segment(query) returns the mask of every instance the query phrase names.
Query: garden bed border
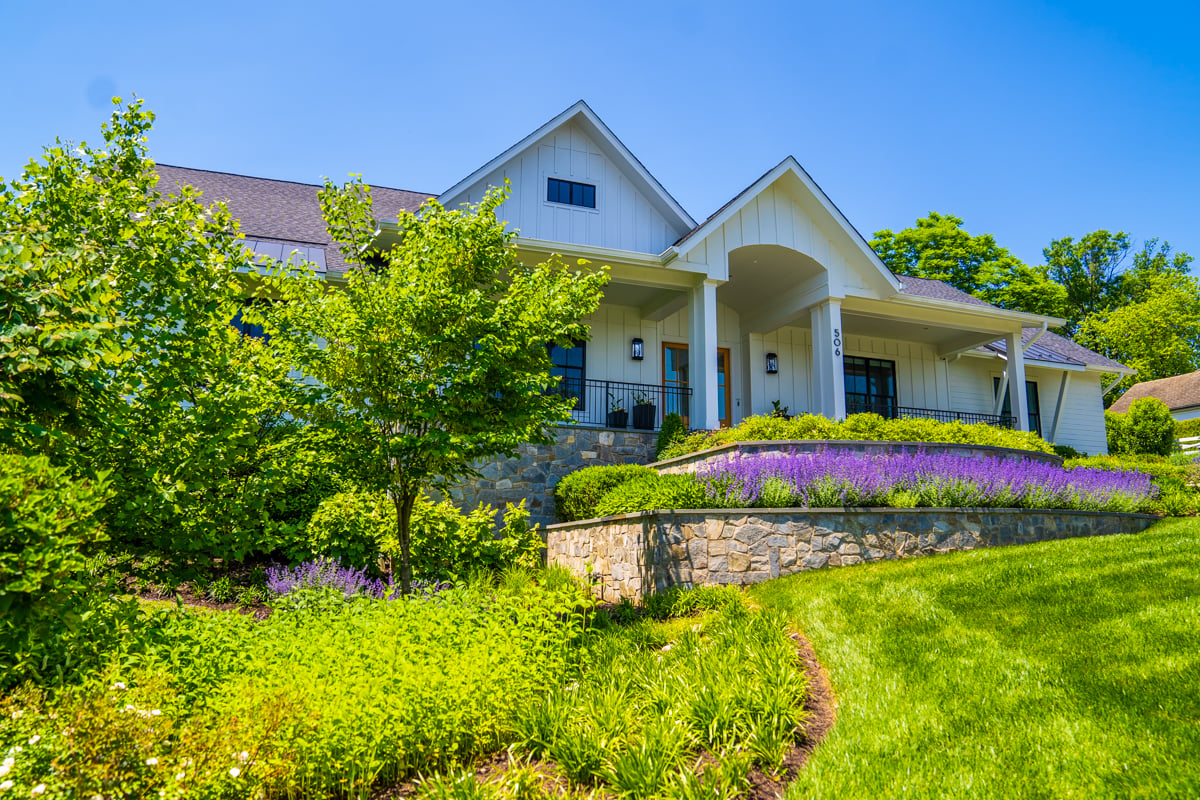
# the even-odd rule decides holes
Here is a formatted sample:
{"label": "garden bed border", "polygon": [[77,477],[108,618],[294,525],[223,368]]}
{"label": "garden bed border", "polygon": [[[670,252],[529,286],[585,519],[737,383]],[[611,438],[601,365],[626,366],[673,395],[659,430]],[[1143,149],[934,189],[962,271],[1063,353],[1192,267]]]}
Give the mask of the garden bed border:
{"label": "garden bed border", "polygon": [[972,549],[1078,537],[1141,532],[1161,518],[1152,514],[1008,508],[915,508],[865,507],[861,508],[765,508],[654,510],[552,525],[546,528],[547,561],[565,566],[575,574],[592,581],[595,594],[610,603],[625,597],[636,600],[674,586],[687,587],[716,584],[748,585],[807,570]]}

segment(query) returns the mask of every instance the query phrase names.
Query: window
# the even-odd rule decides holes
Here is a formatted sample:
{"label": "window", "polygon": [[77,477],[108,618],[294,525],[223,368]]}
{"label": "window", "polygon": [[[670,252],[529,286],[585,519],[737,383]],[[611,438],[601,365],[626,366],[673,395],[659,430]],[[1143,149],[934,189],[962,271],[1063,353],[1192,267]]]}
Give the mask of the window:
{"label": "window", "polygon": [[589,208],[596,208],[595,193],[596,186],[553,178],[548,178],[547,201]]}
{"label": "window", "polygon": [[885,360],[847,356],[844,360],[844,379],[846,410],[847,414],[862,413],[875,413],[887,418],[896,418],[898,411],[896,389],[895,362]]}
{"label": "window", "polygon": [[270,338],[261,325],[246,322],[243,318],[243,309],[253,305],[263,305],[271,301],[260,299],[247,299],[242,301],[242,308],[238,311],[230,322],[230,325],[236,329],[244,336],[249,338],[260,339],[266,343]]}
{"label": "window", "polygon": [[[1041,436],[1042,428],[1040,417],[1040,407],[1037,386],[1036,382],[1026,380],[1026,393],[1028,412],[1029,429]],[[1012,416],[1011,401],[1011,395],[1006,391],[1003,399],[1002,416]],[[993,377],[994,393],[999,393],[1001,380],[999,377]]]}
{"label": "window", "polygon": [[577,342],[574,347],[564,348],[555,344],[547,345],[551,363],[551,374],[561,378],[557,386],[553,387],[552,392],[562,397],[575,399],[574,411],[584,411],[584,388],[586,357],[585,342]]}

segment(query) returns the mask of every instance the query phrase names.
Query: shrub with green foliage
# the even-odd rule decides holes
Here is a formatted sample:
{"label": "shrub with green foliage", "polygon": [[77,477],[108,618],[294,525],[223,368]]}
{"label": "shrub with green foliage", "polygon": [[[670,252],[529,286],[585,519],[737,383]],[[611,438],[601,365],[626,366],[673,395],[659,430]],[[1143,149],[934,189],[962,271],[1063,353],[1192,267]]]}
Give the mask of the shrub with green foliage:
{"label": "shrub with green foliage", "polygon": [[93,583],[85,573],[90,552],[107,538],[94,516],[108,498],[108,486],[103,476],[91,481],[74,480],[64,468],[52,466],[46,457],[0,454],[0,686],[8,683],[11,676],[38,675],[54,667],[50,652],[68,630],[77,630],[87,609],[84,598]]}
{"label": "shrub with green foliage", "polygon": [[565,522],[598,517],[596,505],[606,494],[619,485],[631,480],[650,477],[657,474],[653,469],[640,465],[614,465],[606,466],[587,467],[564,476],[554,488],[556,514],[559,520]]}
{"label": "shrub with green foliage", "polygon": [[1174,454],[1168,457],[1148,454],[1116,454],[1068,460],[1063,465],[1071,470],[1078,467],[1103,469],[1113,471],[1137,471],[1151,476],[1155,485],[1159,488],[1160,496],[1153,510],[1171,516],[1181,516],[1194,514],[1200,499],[1197,489],[1200,484],[1200,464],[1184,454]]}
{"label": "shrub with green foliage", "polygon": [[1035,433],[1012,430],[984,424],[945,423],[934,420],[913,418],[890,419],[874,414],[855,414],[840,423],[819,415],[805,414],[786,419],[774,416],[756,416],[747,418],[736,426],[716,431],[694,433],[679,440],[661,453],[661,459],[673,458],[731,443],[746,441],[809,440],[851,440],[953,443],[1003,447],[1038,452],[1053,453],[1052,447]]}
{"label": "shrub with green foliage", "polygon": [[1064,460],[1069,459],[1085,458],[1087,456],[1069,445],[1055,444],[1053,448],[1054,453]]}
{"label": "shrub with green foliage", "polygon": [[1175,421],[1175,434],[1176,438],[1183,438],[1200,436],[1200,418],[1194,419]]}
{"label": "shrub with green foliage", "polygon": [[681,415],[674,411],[665,415],[657,438],[655,456],[656,460],[661,459],[664,452],[678,441],[684,438],[687,434],[686,426]]}
{"label": "shrub with green foliage", "polygon": [[596,503],[595,516],[602,517],[648,510],[669,509],[693,509],[710,507],[714,501],[706,497],[705,489],[692,474],[677,474],[663,475],[653,473],[621,483],[606,494]]}
{"label": "shrub with green foliage", "polygon": [[1169,455],[1175,446],[1176,424],[1166,404],[1156,398],[1146,397],[1133,402],[1130,407],[1128,413],[1123,415],[1106,411],[1105,418],[1110,453],[1121,454],[1140,454]]}
{"label": "shrub with green foliage", "polygon": [[328,557],[345,565],[359,568],[376,566],[382,546],[389,536],[394,536],[394,510],[384,494],[348,491],[336,494],[322,501],[311,517],[305,530],[304,549],[294,548],[289,554],[296,563],[312,557]]}

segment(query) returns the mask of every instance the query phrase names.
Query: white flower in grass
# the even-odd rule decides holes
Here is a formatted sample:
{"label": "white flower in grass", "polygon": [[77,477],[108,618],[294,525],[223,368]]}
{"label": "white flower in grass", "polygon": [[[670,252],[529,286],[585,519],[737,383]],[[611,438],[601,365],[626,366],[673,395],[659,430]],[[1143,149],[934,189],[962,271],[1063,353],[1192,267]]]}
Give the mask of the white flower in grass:
{"label": "white flower in grass", "polygon": [[153,709],[150,713],[151,716],[157,716],[161,715],[161,710],[159,709]]}
{"label": "white flower in grass", "polygon": [[15,762],[14,758],[10,757],[1,762],[0,763],[0,776],[7,775],[10,771]]}
{"label": "white flower in grass", "polygon": [[241,773],[241,771],[238,767],[234,767],[229,770],[229,775],[234,778],[238,778]]}
{"label": "white flower in grass", "polygon": [[662,652],[669,652],[672,648],[672,644],[668,643],[662,648]]}
{"label": "white flower in grass", "polygon": [[178,781],[182,781],[186,778],[186,773],[182,772],[180,772],[175,775],[175,780]]}
{"label": "white flower in grass", "polygon": [[41,739],[41,735],[36,734],[30,738],[28,742],[29,745],[35,745]]}
{"label": "white flower in grass", "polygon": [[249,758],[249,753],[246,751],[242,751],[238,756],[238,760],[240,764],[245,764]]}
{"label": "white flower in grass", "polygon": [[0,783],[0,791],[6,791],[12,788],[14,784],[12,780],[6,780]]}
{"label": "white flower in grass", "polygon": [[31,796],[37,796],[43,794],[46,790],[46,786],[44,783],[40,783],[31,790]]}
{"label": "white flower in grass", "polygon": [[159,762],[156,757],[152,757],[145,760],[146,766],[157,766]]}
{"label": "white flower in grass", "polygon": [[23,711],[20,710],[12,711],[11,718],[15,720],[21,718],[23,715]]}
{"label": "white flower in grass", "polygon": [[128,687],[122,682],[116,682],[109,688],[112,690],[124,690]]}

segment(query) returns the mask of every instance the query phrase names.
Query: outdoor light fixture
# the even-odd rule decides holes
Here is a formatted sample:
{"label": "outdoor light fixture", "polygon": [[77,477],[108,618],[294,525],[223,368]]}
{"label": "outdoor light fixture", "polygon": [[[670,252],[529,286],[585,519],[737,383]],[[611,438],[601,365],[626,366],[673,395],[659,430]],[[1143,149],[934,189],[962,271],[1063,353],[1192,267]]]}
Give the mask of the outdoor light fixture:
{"label": "outdoor light fixture", "polygon": [[631,358],[634,360],[643,360],[644,356],[644,344],[642,338],[633,338],[632,341]]}
{"label": "outdoor light fixture", "polygon": [[776,353],[770,352],[766,354],[766,370],[767,374],[778,374],[778,357]]}

